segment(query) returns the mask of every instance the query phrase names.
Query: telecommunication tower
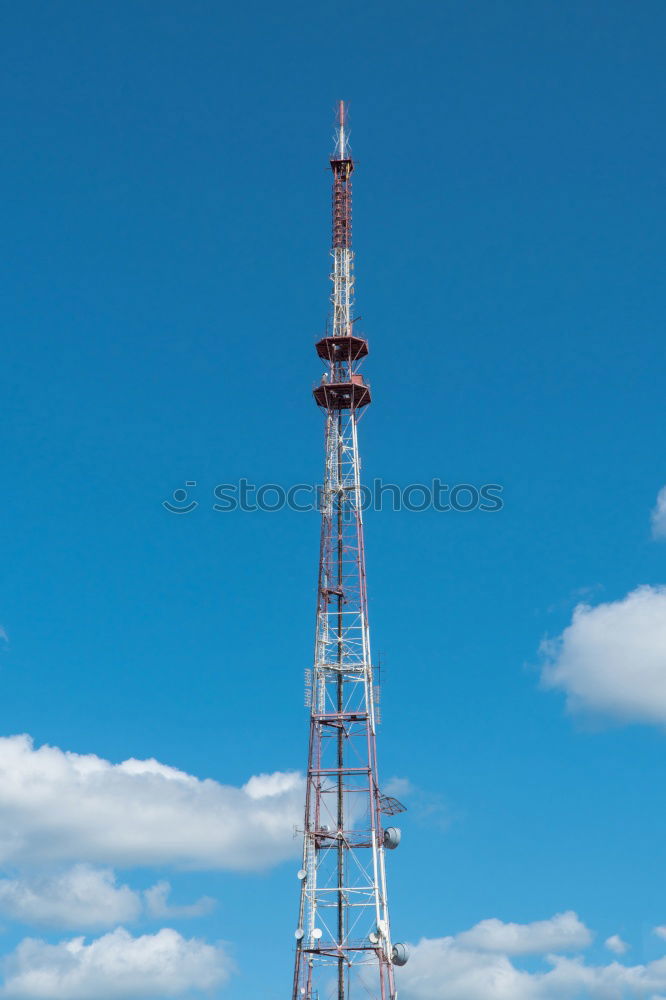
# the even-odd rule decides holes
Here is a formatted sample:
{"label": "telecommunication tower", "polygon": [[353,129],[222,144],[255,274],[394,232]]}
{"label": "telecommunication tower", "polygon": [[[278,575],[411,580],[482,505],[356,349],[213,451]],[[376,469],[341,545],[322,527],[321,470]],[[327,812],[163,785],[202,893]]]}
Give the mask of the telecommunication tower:
{"label": "telecommunication tower", "polygon": [[385,852],[399,846],[400,829],[383,823],[385,818],[405,809],[398,801],[379,792],[376,745],[379,691],[370,653],[359,456],[357,430],[360,415],[371,400],[371,392],[359,369],[368,352],[367,340],[355,332],[352,314],[354,298],[351,178],[354,168],[349,142],[345,103],[339,102],[335,148],[330,160],[333,177],[332,200],[332,305],[330,329],[315,347],[327,370],[313,394],[325,417],[325,468],[321,504],[321,529],[314,667],[306,672],[306,703],[310,710],[310,726],[300,898],[292,1000],[397,1000],[393,967],[405,964],[409,955],[405,944],[392,944],[386,886]]}

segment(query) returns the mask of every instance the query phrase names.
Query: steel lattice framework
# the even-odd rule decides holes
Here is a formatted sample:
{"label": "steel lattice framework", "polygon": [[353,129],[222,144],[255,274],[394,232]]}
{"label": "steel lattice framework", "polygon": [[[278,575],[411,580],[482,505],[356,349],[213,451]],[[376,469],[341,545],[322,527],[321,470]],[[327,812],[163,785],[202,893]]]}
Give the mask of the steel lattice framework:
{"label": "steel lattice framework", "polygon": [[345,105],[340,101],[335,150],[330,162],[333,174],[332,323],[327,335],[315,345],[327,368],[313,395],[325,416],[325,470],[321,504],[321,531],[314,669],[306,672],[306,702],[311,711],[300,901],[292,1000],[396,1000],[393,966],[404,964],[408,955],[404,945],[392,945],[386,886],[385,851],[398,845],[401,831],[394,827],[383,828],[382,814],[393,814],[405,807],[379,793],[376,742],[378,688],[373,677],[368,621],[360,469],[357,429],[359,417],[372,396],[358,368],[368,352],[367,340],[353,332],[354,256],[352,249],[351,181],[354,163],[349,149]]}

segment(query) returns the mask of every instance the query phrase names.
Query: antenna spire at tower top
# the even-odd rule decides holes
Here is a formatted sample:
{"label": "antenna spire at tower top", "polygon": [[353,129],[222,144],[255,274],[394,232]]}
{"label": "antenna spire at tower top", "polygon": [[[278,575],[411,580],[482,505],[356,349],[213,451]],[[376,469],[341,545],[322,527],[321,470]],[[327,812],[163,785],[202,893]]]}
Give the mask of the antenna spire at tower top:
{"label": "antenna spire at tower top", "polygon": [[338,104],[336,138],[335,159],[344,160],[350,158],[350,152],[348,144],[348,135],[347,120],[348,116],[346,104],[344,100],[340,100]]}

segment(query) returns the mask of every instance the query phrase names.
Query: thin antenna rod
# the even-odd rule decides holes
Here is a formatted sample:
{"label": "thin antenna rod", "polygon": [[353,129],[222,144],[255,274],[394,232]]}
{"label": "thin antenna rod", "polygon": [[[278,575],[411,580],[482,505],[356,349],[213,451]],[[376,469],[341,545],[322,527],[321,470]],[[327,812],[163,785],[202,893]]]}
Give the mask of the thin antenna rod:
{"label": "thin antenna rod", "polygon": [[340,100],[338,105],[337,122],[338,127],[335,154],[336,159],[344,160],[349,158],[347,128],[347,109],[344,101]]}

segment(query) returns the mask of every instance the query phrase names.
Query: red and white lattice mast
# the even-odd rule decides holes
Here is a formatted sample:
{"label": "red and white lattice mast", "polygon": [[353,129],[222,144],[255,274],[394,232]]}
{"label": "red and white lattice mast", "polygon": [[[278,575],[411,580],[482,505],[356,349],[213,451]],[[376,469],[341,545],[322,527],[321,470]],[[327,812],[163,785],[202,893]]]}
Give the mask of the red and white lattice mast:
{"label": "red and white lattice mast", "polygon": [[400,830],[384,826],[383,817],[404,809],[396,800],[379,793],[376,741],[378,691],[370,653],[357,426],[362,409],[371,401],[370,390],[358,368],[368,352],[367,341],[354,332],[352,314],[354,286],[351,216],[351,177],[354,167],[349,146],[345,104],[340,101],[335,150],[330,161],[333,174],[332,321],[330,332],[315,347],[327,368],[313,396],[325,415],[325,470],[321,504],[322,516],[314,668],[306,674],[307,705],[310,709],[310,729],[300,901],[292,1000],[396,1000],[393,966],[407,962],[407,948],[401,944],[392,944],[386,888],[385,851],[399,846]]}

